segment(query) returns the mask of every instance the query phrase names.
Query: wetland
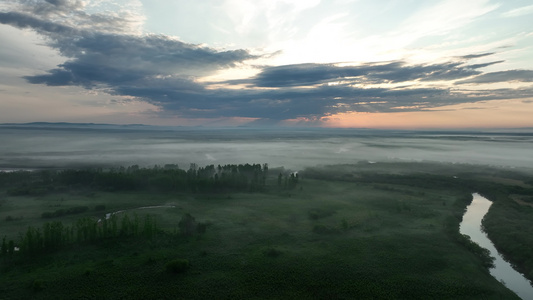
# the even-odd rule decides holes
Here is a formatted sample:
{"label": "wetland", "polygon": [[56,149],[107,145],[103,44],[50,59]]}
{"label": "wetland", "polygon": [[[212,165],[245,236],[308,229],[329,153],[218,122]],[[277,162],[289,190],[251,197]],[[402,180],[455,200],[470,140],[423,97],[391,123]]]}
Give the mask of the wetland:
{"label": "wetland", "polygon": [[[533,174],[526,148],[532,144],[529,134],[488,134],[365,132],[334,130],[291,132],[254,131],[246,129],[211,132],[199,129],[182,134],[175,130],[145,131],[77,129],[19,129],[11,127],[0,132],[6,142],[0,148],[2,154],[0,178],[0,236],[2,240],[0,293],[4,299],[113,298],[146,299],[239,299],[243,298],[310,299],[521,299],[510,288],[509,282],[493,278],[494,254],[459,232],[464,213],[473,200],[472,193],[478,193],[493,202],[482,222],[484,230],[504,259],[529,280],[533,279],[533,201]],[[494,159],[506,153],[508,159]]]}

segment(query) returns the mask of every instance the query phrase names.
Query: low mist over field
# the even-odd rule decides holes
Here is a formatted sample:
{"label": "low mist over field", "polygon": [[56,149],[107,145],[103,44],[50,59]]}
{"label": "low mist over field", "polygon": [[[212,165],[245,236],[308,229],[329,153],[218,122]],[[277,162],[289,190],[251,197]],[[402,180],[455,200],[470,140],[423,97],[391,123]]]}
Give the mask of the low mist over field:
{"label": "low mist over field", "polygon": [[430,161],[533,168],[533,158],[530,154],[533,144],[533,133],[525,130],[510,132],[413,131],[398,131],[351,129],[239,128],[214,129],[210,128],[194,128],[73,124],[28,124],[24,125],[0,125],[0,169],[49,168],[134,165],[146,166],[174,164],[186,169],[191,162],[201,165],[216,164],[230,164],[246,162],[267,163],[274,167],[283,167],[296,170],[311,166],[335,164],[352,164],[361,161]]}

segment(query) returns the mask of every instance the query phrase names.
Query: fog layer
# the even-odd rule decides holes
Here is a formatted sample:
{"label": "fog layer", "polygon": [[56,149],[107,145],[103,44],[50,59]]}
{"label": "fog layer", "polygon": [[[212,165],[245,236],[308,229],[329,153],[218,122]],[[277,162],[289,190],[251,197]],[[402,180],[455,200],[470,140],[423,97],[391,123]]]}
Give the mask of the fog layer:
{"label": "fog layer", "polygon": [[0,169],[84,167],[89,166],[125,166],[137,164],[143,166],[177,164],[182,168],[187,168],[191,162],[201,165],[215,164],[266,163],[272,166],[298,170],[308,166],[335,164],[352,164],[361,161],[430,161],[479,164],[500,166],[533,168],[533,133],[521,132],[508,133],[500,132],[424,132],[335,129],[263,129],[241,128],[222,129],[145,127],[139,126],[63,125],[54,126],[30,125],[0,125]]}

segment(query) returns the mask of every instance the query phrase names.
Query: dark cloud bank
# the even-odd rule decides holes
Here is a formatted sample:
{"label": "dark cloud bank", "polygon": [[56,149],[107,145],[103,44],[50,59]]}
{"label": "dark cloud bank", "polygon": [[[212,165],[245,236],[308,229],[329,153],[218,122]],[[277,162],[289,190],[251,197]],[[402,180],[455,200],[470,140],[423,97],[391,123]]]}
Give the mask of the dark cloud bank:
{"label": "dark cloud bank", "polygon": [[[485,73],[480,69],[502,61],[497,61],[481,64],[469,64],[469,60],[489,56],[494,53],[471,54],[455,58],[446,63],[423,65],[410,65],[400,61],[343,66],[336,64],[304,64],[260,67],[260,72],[253,78],[223,82],[227,88],[209,88],[209,83],[197,82],[197,78],[259,58],[245,50],[220,51],[212,48],[187,43],[162,35],[142,35],[125,33],[131,22],[125,17],[96,14],[90,15],[83,12],[83,5],[81,1],[53,0],[42,1],[26,0],[14,11],[0,12],[0,23],[20,28],[29,28],[46,37],[50,47],[57,49],[68,60],[45,74],[29,75],[24,78],[30,83],[54,86],[79,86],[89,89],[103,90],[113,95],[134,96],[161,107],[165,113],[177,114],[183,117],[245,117],[281,120],[301,117],[314,119],[336,113],[349,111],[374,112],[415,111],[452,104],[499,99],[533,97],[533,89],[520,89],[477,90],[466,95],[462,90],[465,84],[477,84],[512,81],[533,82],[533,70],[513,70],[489,73]],[[74,16],[69,23],[60,17],[69,14]]]}

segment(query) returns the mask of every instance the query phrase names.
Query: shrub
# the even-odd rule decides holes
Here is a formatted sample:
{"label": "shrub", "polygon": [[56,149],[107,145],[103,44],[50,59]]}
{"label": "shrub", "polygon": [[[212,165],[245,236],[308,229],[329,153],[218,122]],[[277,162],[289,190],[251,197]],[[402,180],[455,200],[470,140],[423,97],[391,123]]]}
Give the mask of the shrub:
{"label": "shrub", "polygon": [[82,213],[89,210],[89,207],[85,206],[76,206],[78,207],[73,207],[69,208],[64,212],[67,214],[75,214]]}
{"label": "shrub", "polygon": [[180,229],[180,233],[183,235],[190,236],[194,234],[196,232],[197,228],[197,222],[196,222],[194,217],[188,213],[184,215],[183,216],[178,225]]}
{"label": "shrub", "polygon": [[59,209],[52,213],[53,217],[58,217],[62,216],[67,212],[63,209]]}
{"label": "shrub", "polygon": [[60,217],[67,214],[77,214],[82,213],[89,210],[89,207],[85,206],[76,206],[78,207],[73,207],[65,209],[59,209],[53,212],[46,212],[42,213],[41,217],[43,218],[47,218]]}
{"label": "shrub", "polygon": [[337,233],[338,231],[337,229],[328,227],[324,225],[320,224],[316,224],[318,225],[313,226],[313,232],[319,234],[330,234]]}
{"label": "shrub", "polygon": [[166,264],[166,271],[170,273],[176,274],[185,272],[189,267],[189,261],[185,259],[176,259],[171,261]]}
{"label": "shrub", "polygon": [[317,220],[323,218],[328,217],[334,214],[336,212],[334,211],[322,209],[312,209],[308,211],[308,215],[311,220]]}
{"label": "shrub", "polygon": [[494,267],[494,262],[495,258],[490,255],[490,251],[480,246],[476,243],[472,241],[468,235],[460,234],[455,235],[457,242],[466,247],[470,252],[478,256],[481,260],[484,266],[489,269]]}
{"label": "shrub", "polygon": [[341,227],[344,231],[345,230],[349,229],[349,227],[348,223],[346,219],[342,219],[341,223]]}
{"label": "shrub", "polygon": [[7,221],[12,221],[15,219],[13,217],[9,215],[10,216],[8,216],[4,219]]}

